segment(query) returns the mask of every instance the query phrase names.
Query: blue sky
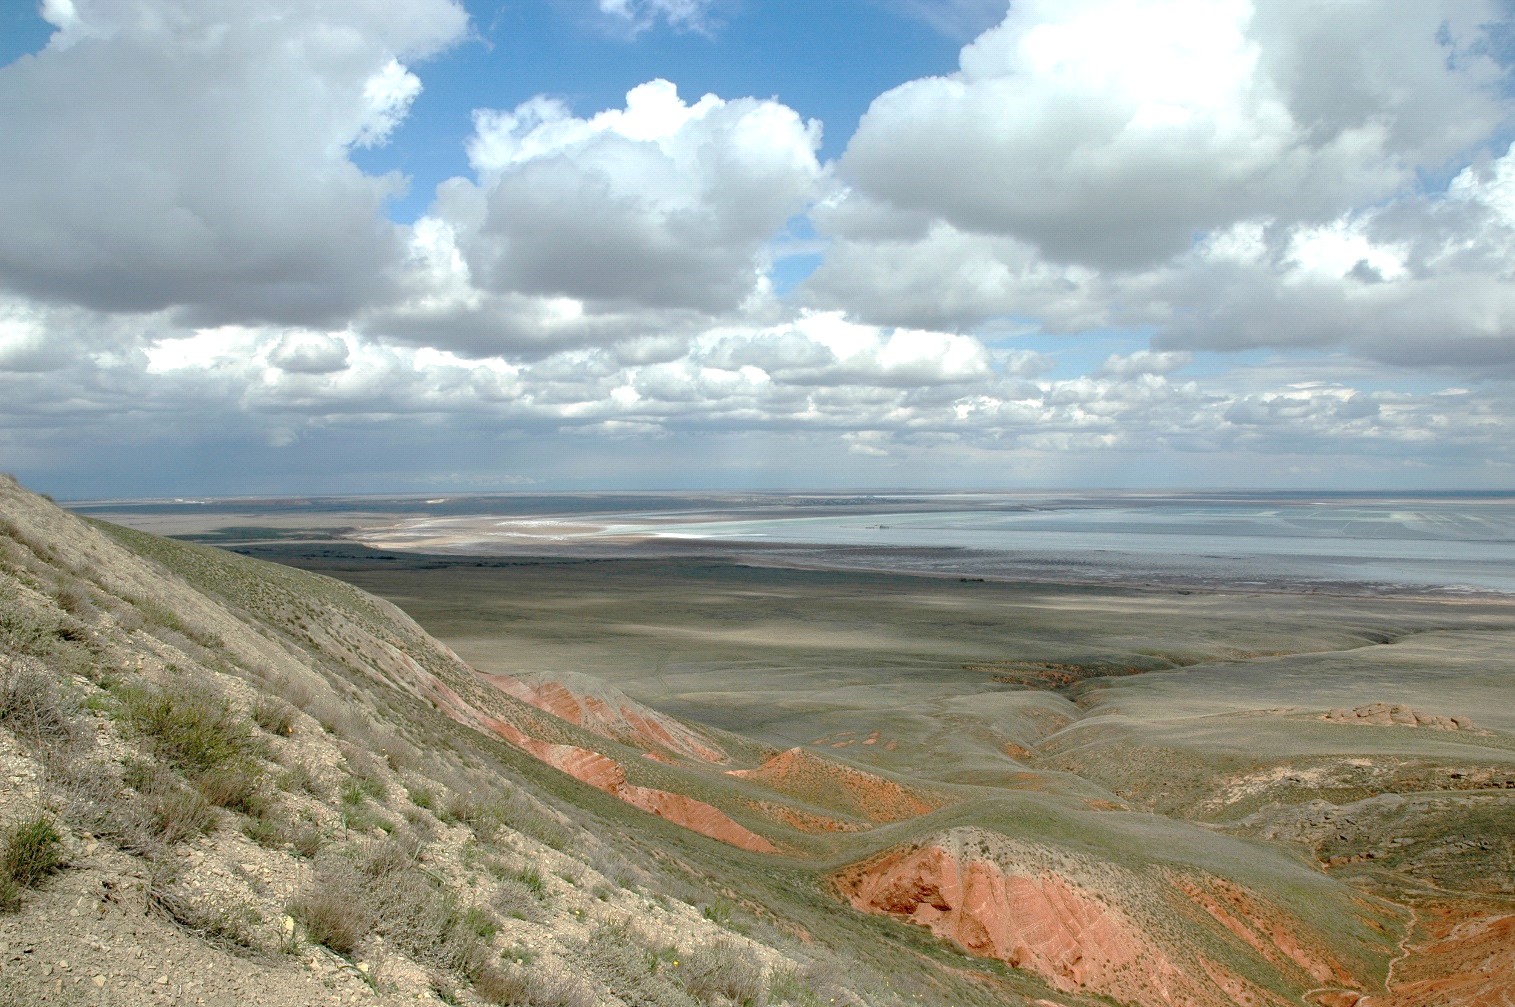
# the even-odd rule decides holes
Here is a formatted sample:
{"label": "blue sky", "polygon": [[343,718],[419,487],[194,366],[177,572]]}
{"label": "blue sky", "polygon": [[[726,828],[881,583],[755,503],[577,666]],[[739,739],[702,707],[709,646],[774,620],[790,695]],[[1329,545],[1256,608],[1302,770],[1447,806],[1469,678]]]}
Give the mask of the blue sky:
{"label": "blue sky", "polygon": [[1227,0],[849,0],[814,6],[737,0],[561,0],[517,5],[430,0],[220,3],[215,0],[6,0],[0,11],[0,327],[0,467],[61,496],[420,489],[796,486],[1088,486],[1509,487],[1515,483],[1514,159],[1506,0],[1294,6]]}
{"label": "blue sky", "polygon": [[[468,4],[474,33],[452,49],[419,67],[426,85],[409,116],[384,147],[358,153],[354,160],[369,171],[399,170],[413,179],[410,194],[392,207],[394,217],[408,222],[425,211],[436,183],[467,171],[462,145],[472,131],[471,112],[478,107],[510,108],[542,92],[561,97],[582,114],[616,106],[631,87],[660,76],[675,82],[687,99],[706,93],[773,97],[806,116],[827,124],[822,156],[836,157],[875,95],[915,77],[953,72],[964,37],[913,16],[886,0],[836,0],[810,6],[798,17],[794,3],[730,3],[712,15],[713,24],[703,31],[657,23],[635,33],[615,19],[567,2]],[[964,21],[959,26],[986,29],[999,17],[989,6]]]}

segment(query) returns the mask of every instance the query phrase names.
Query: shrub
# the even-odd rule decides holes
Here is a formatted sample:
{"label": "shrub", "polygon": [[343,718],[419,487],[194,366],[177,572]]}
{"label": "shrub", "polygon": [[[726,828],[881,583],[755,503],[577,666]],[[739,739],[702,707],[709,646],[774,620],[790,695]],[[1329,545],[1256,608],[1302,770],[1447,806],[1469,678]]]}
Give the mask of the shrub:
{"label": "shrub", "polygon": [[502,916],[527,921],[538,921],[542,915],[540,901],[534,892],[523,883],[514,879],[507,878],[499,882],[497,891],[492,901],[493,909]]}
{"label": "shrub", "polygon": [[68,744],[75,739],[78,729],[74,712],[60,695],[53,675],[37,668],[25,667],[19,669],[9,668],[0,673],[0,721],[18,737],[36,745],[56,746]]}
{"label": "shrub", "polygon": [[304,763],[297,763],[288,767],[277,779],[278,786],[282,789],[289,792],[303,792],[312,796],[318,797],[322,796],[321,789],[309,766]]}
{"label": "shrub", "polygon": [[283,829],[276,823],[264,818],[250,818],[243,823],[242,831],[247,837],[260,846],[269,849],[278,849],[285,845],[289,838]]}
{"label": "shrub", "polygon": [[577,956],[584,970],[624,1003],[655,1004],[661,1007],[689,1007],[698,1003],[675,978],[681,967],[673,964],[677,957],[672,947],[658,941],[629,923],[624,921],[602,923],[590,935]]}
{"label": "shrub", "polygon": [[369,798],[379,799],[383,797],[385,792],[381,785],[370,779],[358,777],[350,777],[342,787],[340,796],[342,804],[352,807],[360,806]]}
{"label": "shrub", "polygon": [[307,939],[344,956],[352,956],[370,932],[373,917],[355,892],[327,883],[319,884],[316,888],[296,898],[288,907],[288,913],[305,927]]}
{"label": "shrub", "polygon": [[532,865],[520,870],[515,879],[523,885],[539,899],[546,894],[546,885],[545,880],[538,869]]}
{"label": "shrub", "polygon": [[39,815],[20,823],[9,831],[0,850],[0,873],[22,886],[34,887],[64,864],[61,835],[47,818]]}
{"label": "shrub", "polygon": [[289,841],[293,849],[298,855],[308,859],[314,859],[325,844],[325,836],[318,826],[310,822],[301,822],[294,827],[289,836]]}
{"label": "shrub", "polygon": [[268,802],[259,791],[259,776],[246,773],[244,767],[237,765],[224,765],[204,773],[195,780],[196,786],[210,803],[252,816],[260,816],[268,810]]}
{"label": "shrub", "polygon": [[126,691],[123,704],[124,721],[148,742],[154,754],[171,764],[186,776],[194,778],[213,770],[234,764],[250,770],[253,757],[259,753],[249,726],[231,707],[225,698],[207,689],[184,685],[168,688],[139,688]]}
{"label": "shrub", "polygon": [[133,802],[125,809],[127,845],[139,852],[150,852],[133,833],[142,834],[152,841],[173,845],[213,830],[219,820],[213,807],[201,793],[185,785],[163,766],[137,763],[127,767],[125,783],[139,793],[141,799]]}
{"label": "shrub", "polygon": [[399,836],[341,855],[326,857],[319,863],[313,885],[289,905],[289,913],[305,926],[308,939],[345,956],[352,956],[369,936],[376,934],[420,964],[457,977],[487,976],[492,956],[489,942],[500,925],[486,910],[462,907],[456,897],[419,866],[423,846],[412,836]]}
{"label": "shrub", "polygon": [[64,612],[74,616],[87,616],[93,612],[93,607],[90,602],[87,595],[72,585],[60,584],[52,591],[54,600]]}
{"label": "shrub", "polygon": [[474,992],[485,1002],[513,1007],[593,1007],[598,1002],[595,994],[585,983],[572,976],[548,974],[539,969],[529,969],[518,966],[501,969],[487,965],[473,976]]}
{"label": "shrub", "polygon": [[0,847],[0,911],[15,911],[20,905],[20,889],[37,887],[44,879],[61,868],[65,862],[62,851],[62,837],[50,821],[40,814],[20,823],[8,830]]}
{"label": "shrub", "polygon": [[519,792],[512,792],[507,798],[486,801],[464,796],[454,797],[449,803],[449,811],[472,828],[481,841],[490,842],[495,840],[502,828],[508,828],[535,839],[556,850],[564,850],[573,842],[574,831],[560,822],[532,799]]}

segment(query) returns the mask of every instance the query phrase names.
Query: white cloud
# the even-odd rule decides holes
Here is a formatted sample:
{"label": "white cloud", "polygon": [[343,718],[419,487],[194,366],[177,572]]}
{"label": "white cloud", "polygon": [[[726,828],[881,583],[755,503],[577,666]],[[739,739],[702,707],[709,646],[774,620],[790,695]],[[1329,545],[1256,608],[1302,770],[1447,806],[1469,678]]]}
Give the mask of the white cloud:
{"label": "white cloud", "polygon": [[657,79],[629,91],[625,106],[580,119],[558,100],[538,96],[509,111],[480,110],[467,149],[477,179],[453,178],[439,187],[431,212],[412,228],[405,300],[369,318],[370,329],[403,343],[439,345],[477,357],[500,353],[534,358],[576,346],[625,344],[628,353],[667,352],[720,316],[759,317],[774,307],[767,274],[770,241],[813,197],[824,173],[816,158],[820,128],[778,102],[705,96],[689,104],[680,99],[673,84]]}
{"label": "white cloud", "polygon": [[1098,377],[1128,379],[1144,375],[1166,375],[1181,369],[1192,362],[1192,353],[1165,353],[1142,350],[1128,355],[1113,354],[1102,364],[1097,372]]}
{"label": "white cloud", "polygon": [[601,12],[624,21],[638,31],[661,19],[674,27],[696,29],[704,28],[713,0],[596,0],[598,8]]}
{"label": "white cloud", "polygon": [[286,372],[316,374],[332,373],[347,368],[349,360],[349,346],[347,340],[335,335],[315,332],[292,332],[286,334],[268,354],[269,362]]}
{"label": "white cloud", "polygon": [[454,193],[441,206],[478,287],[495,292],[571,297],[607,305],[723,311],[736,308],[758,288],[765,269],[763,247],[810,200],[821,172],[815,157],[820,129],[778,102],[705,96],[691,105],[681,101],[673,84],[658,79],[629,91],[626,106],[579,120],[560,103],[539,97],[509,112],[479,112],[468,153],[480,177],[475,191]]}
{"label": "white cloud", "polygon": [[1031,243],[1052,259],[1123,268],[1153,264],[1186,250],[1195,234],[1264,214],[1282,220],[1319,221],[1387,196],[1414,182],[1416,168],[1434,169],[1483,140],[1502,118],[1494,88],[1500,68],[1479,48],[1481,21],[1494,19],[1494,7],[1469,3],[1273,5],[1257,15],[1247,0],[1028,0],[1014,4],[1003,22],[963,50],[958,74],[911,81],[877,98],[846,149],[840,172],[863,193],[902,209],[932,214],[962,231],[1011,236]]}
{"label": "white cloud", "polygon": [[[554,97],[478,113],[466,148],[472,175],[446,181],[414,226],[385,222],[382,205],[401,180],[363,174],[348,153],[393,139],[423,86],[411,65],[464,32],[467,18],[452,0],[223,6],[207,0],[48,0],[43,12],[58,29],[46,50],[0,69],[0,287],[0,466],[131,474],[145,463],[173,477],[207,447],[240,480],[258,458],[273,489],[363,477],[391,489],[403,466],[435,466],[449,478],[576,479],[590,472],[740,473],[750,451],[781,476],[801,460],[826,481],[989,481],[1012,471],[1041,484],[1124,471],[1151,480],[1164,464],[1252,480],[1315,453],[1365,474],[1414,463],[1461,473],[1514,472],[1515,151],[1478,149],[1504,127],[1509,106],[1488,87],[1497,70],[1477,45],[1480,4],[1132,2],[1024,0],[964,52],[959,74],[912,82],[879,98],[837,167],[818,162],[819,126],[773,98],[683,98],[663,79],[632,89],[624,106],[581,115]],[[601,10],[637,30],[655,20],[697,29],[710,5],[605,0]],[[770,260],[787,249],[820,254],[820,266],[792,299],[774,294]],[[820,237],[788,225],[807,211]],[[979,0],[941,7],[979,16]]]}
{"label": "white cloud", "polygon": [[34,297],[114,311],[154,311],[173,307],[202,322],[331,321],[388,297],[403,247],[401,233],[384,219],[383,205],[402,185],[400,178],[367,176],[347,159],[350,146],[382,142],[403,115],[420,84],[401,61],[428,55],[462,36],[467,16],[453,0],[405,0],[377,5],[348,0],[313,5],[286,0],[252,5],[180,0],[145,5],[129,0],[80,0],[48,4],[43,13],[60,28],[44,50],[0,68],[0,118],[7,136],[0,153],[0,284]]}

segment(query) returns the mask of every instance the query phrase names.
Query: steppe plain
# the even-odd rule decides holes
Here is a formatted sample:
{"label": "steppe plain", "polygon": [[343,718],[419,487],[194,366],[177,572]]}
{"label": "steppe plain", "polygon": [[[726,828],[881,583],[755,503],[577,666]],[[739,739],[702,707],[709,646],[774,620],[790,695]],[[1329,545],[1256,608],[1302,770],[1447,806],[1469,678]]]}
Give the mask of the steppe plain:
{"label": "steppe plain", "polygon": [[721,760],[660,756],[678,780],[667,787],[727,811],[753,841],[742,852],[700,840],[678,851],[726,880],[737,903],[781,908],[792,924],[829,945],[878,941],[918,950],[927,968],[971,976],[986,1002],[1388,1005],[1510,1005],[1515,993],[1515,604],[1495,596],[1444,597],[1206,587],[1027,583],[981,578],[795,568],[778,555],[689,544],[616,543],[596,551],[523,541],[508,555],[476,555],[432,541],[381,550],[383,516],[329,511],[318,521],[253,513],[177,517],[122,511],[97,515],[334,577],[394,603],[474,668],[563,717],[622,698],[676,718],[723,752]]}

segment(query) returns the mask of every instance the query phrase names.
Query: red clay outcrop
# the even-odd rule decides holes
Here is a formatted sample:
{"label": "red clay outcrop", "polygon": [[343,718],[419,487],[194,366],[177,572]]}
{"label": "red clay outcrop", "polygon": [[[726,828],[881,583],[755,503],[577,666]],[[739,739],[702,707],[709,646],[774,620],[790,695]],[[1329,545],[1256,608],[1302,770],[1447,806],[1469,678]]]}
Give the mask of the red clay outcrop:
{"label": "red clay outcrop", "polygon": [[1515,1004],[1515,913],[1493,913],[1460,902],[1418,907],[1417,913],[1427,940],[1407,948],[1407,955],[1396,964],[1389,993],[1364,996],[1357,1007],[1510,1007]]}
{"label": "red clay outcrop", "polygon": [[972,844],[948,834],[927,845],[893,850],[838,872],[832,879],[837,891],[858,910],[889,915],[925,926],[974,955],[993,958],[1036,974],[1061,992],[1090,991],[1142,1006],[1232,1004],[1236,1002],[1212,981],[1190,977],[1148,937],[1143,924],[1067,878],[1046,869],[1020,873],[969,851]]}
{"label": "red clay outcrop", "polygon": [[685,724],[633,700],[607,684],[584,676],[567,676],[554,680],[525,680],[509,674],[481,675],[482,680],[505,693],[595,734],[637,747],[660,750],[710,763],[728,762],[727,754],[702,738]]}
{"label": "red clay outcrop", "polygon": [[727,771],[727,775],[754,781],[781,793],[815,804],[863,817],[878,824],[901,821],[931,812],[943,804],[940,799],[874,774],[829,760],[795,747],[773,756],[754,769]]}
{"label": "red clay outcrop", "polygon": [[1255,950],[1272,964],[1297,967],[1316,983],[1349,986],[1357,985],[1348,971],[1327,952],[1309,943],[1306,929],[1300,921],[1243,887],[1220,878],[1206,876],[1200,879],[1176,878],[1176,887],[1224,927]]}
{"label": "red clay outcrop", "polygon": [[627,780],[625,768],[617,761],[599,752],[572,745],[550,743],[532,738],[510,725],[498,722],[492,727],[496,734],[544,762],[591,786],[603,791],[633,806],[703,835],[749,851],[776,854],[779,848],[762,836],[746,828],[713,806],[682,794],[630,784]]}
{"label": "red clay outcrop", "polygon": [[780,852],[772,842],[741,825],[715,807],[682,794],[629,784],[624,766],[607,755],[577,746],[551,743],[529,735],[518,726],[484,712],[436,676],[396,650],[407,674],[409,688],[459,723],[499,737],[544,762],[627,803],[706,836],[746,850],[765,853]]}

